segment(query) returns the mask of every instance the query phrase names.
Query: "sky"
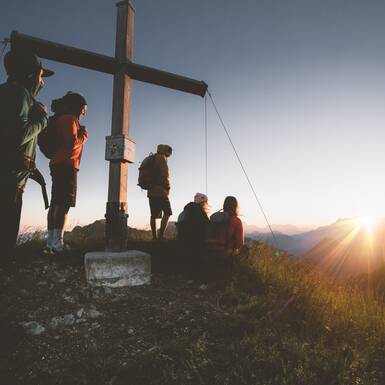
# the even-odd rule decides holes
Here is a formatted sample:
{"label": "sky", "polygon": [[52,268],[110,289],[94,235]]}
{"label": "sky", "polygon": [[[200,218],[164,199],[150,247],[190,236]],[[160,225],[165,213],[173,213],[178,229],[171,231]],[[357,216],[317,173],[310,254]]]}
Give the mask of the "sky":
{"label": "sky", "polygon": [[[385,108],[385,2],[381,0],[290,0],[209,0],[159,0],[135,0],[134,62],[206,81],[270,222],[315,227],[341,218],[385,214]],[[173,220],[198,191],[205,193],[205,151],[204,98],[157,86],[134,81],[132,94],[130,136],[137,144],[136,162],[129,167],[128,196],[129,226],[149,228],[149,211],[146,193],[137,186],[138,167],[142,159],[160,143],[170,144],[175,151],[169,161]],[[88,101],[88,113],[83,122],[89,130],[90,138],[85,147],[79,174],[77,207],[70,210],[69,227],[104,218],[107,197],[108,163],[104,160],[105,138],[111,130],[112,76],[63,64],[43,60],[46,66],[56,71],[37,98],[47,105],[69,90],[81,92]],[[9,37],[11,30],[108,55],[114,56],[116,12],[115,2],[104,0],[12,0],[3,2],[0,17],[0,38]],[[221,207],[225,195],[235,195],[240,202],[242,218],[247,223],[263,226],[265,222],[231,147],[208,99],[208,195],[212,213]],[[25,193],[22,220],[22,227],[44,227],[46,215],[38,186],[30,180]],[[51,186],[47,159],[38,153],[37,163]],[[1,67],[0,78],[5,82],[5,73]]]}

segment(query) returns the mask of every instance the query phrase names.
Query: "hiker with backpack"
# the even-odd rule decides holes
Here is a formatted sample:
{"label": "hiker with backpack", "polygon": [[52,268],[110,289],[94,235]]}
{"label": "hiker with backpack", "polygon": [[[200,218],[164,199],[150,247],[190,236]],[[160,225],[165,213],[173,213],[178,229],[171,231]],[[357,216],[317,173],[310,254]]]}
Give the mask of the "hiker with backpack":
{"label": "hiker with backpack", "polygon": [[[164,144],[159,144],[157,147],[157,154],[151,154],[144,159],[139,169],[138,185],[143,189],[147,190],[147,196],[149,200],[150,211],[151,213],[150,222],[153,240],[162,240],[170,217],[172,213],[169,197],[170,187],[169,170],[167,162],[172,153],[172,149],[171,146]],[[156,219],[161,219],[159,232],[157,235]]]}
{"label": "hiker with backpack", "polygon": [[210,218],[211,225],[210,226],[210,233],[208,243],[210,254],[226,256],[234,256],[239,254],[244,244],[244,237],[242,221],[239,218],[239,205],[237,199],[233,196],[227,196],[224,201],[223,206],[223,210],[213,213]]}
{"label": "hiker with backpack", "polygon": [[[87,103],[84,97],[77,93],[69,92],[61,98],[54,100],[51,105],[51,109],[55,114],[50,119],[49,125],[44,139],[45,145],[40,146],[43,152],[51,155],[50,166],[50,172],[52,180],[51,202],[47,217],[48,226],[47,242],[44,252],[48,254],[60,253],[66,249],[63,240],[64,228],[70,207],[75,207],[76,202],[77,184],[77,174],[79,170],[81,158],[83,150],[83,146],[88,137],[88,133],[85,127],[80,125],[79,120],[87,114]],[[50,142],[52,148],[48,148]]]}
{"label": "hiker with backpack", "polygon": [[46,128],[48,121],[46,106],[34,99],[45,84],[43,78],[53,75],[53,71],[44,68],[42,64],[34,54],[25,50],[18,50],[12,49],[4,56],[4,65],[8,78],[6,82],[0,85],[0,135],[3,148],[0,154],[0,172],[2,184],[0,192],[0,243],[2,250],[2,256],[0,260],[0,267],[10,267],[14,263],[13,254],[19,230],[23,194],[28,178],[36,171],[35,159],[37,139],[40,132]]}

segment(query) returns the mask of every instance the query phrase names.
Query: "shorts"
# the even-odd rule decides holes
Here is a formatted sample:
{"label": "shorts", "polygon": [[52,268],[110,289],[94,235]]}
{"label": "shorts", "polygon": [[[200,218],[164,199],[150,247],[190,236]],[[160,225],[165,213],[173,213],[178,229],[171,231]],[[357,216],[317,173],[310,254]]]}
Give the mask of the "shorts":
{"label": "shorts", "polygon": [[168,197],[149,197],[149,202],[151,214],[152,219],[153,218],[162,218],[162,212],[164,216],[171,216],[172,212],[170,202]]}
{"label": "shorts", "polygon": [[76,203],[77,185],[77,174],[78,170],[71,165],[63,164],[57,165],[50,165],[50,171],[52,178],[51,202],[51,206],[58,206],[75,207]]}

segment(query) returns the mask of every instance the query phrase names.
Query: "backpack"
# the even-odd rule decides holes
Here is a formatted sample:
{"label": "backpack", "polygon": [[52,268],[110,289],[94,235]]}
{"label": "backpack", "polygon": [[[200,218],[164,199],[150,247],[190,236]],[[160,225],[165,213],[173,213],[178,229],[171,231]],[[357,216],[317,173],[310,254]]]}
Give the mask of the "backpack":
{"label": "backpack", "polygon": [[145,190],[148,190],[153,186],[155,177],[155,164],[156,166],[155,158],[155,154],[151,153],[142,161],[142,162],[139,168],[138,182],[138,186]]}
{"label": "backpack", "polygon": [[41,132],[38,136],[38,145],[40,150],[48,159],[52,159],[59,149],[60,145],[59,139],[57,133],[55,129],[55,117],[50,117],[46,129]]}
{"label": "backpack", "polygon": [[230,219],[228,214],[222,211],[218,211],[211,215],[210,220],[210,224],[208,238],[212,240],[218,240],[225,241],[226,239],[229,222]]}

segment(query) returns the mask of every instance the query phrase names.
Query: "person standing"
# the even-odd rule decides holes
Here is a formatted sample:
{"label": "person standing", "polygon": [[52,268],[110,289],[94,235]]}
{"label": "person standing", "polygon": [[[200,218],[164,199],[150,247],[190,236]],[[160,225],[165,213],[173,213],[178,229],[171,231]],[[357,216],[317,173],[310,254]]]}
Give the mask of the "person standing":
{"label": "person standing", "polygon": [[44,252],[48,254],[59,253],[65,250],[65,246],[63,240],[64,229],[70,207],[75,207],[76,203],[77,183],[77,174],[79,170],[81,158],[83,150],[83,146],[88,137],[88,133],[85,127],[80,125],[80,119],[86,115],[87,111],[87,103],[84,97],[77,93],[69,92],[63,97],[52,102],[51,109],[55,114],[50,129],[54,130],[56,140],[58,144],[58,148],[50,162],[50,170],[52,181],[51,202],[47,217],[47,225],[48,229],[47,242]]}
{"label": "person standing", "polygon": [[[149,189],[147,195],[149,199],[149,204],[151,213],[150,222],[153,240],[162,240],[170,217],[172,213],[171,207],[169,199],[170,185],[169,170],[167,162],[172,153],[172,149],[170,145],[160,144],[157,147],[157,152],[154,156],[153,177],[153,182]],[[157,233],[156,220],[156,219],[161,218],[161,223],[158,235]]]}
{"label": "person standing", "polygon": [[46,128],[48,120],[46,107],[41,103],[36,101],[35,98],[44,85],[44,77],[52,76],[54,72],[44,68],[39,60],[33,53],[23,50],[11,50],[4,56],[4,65],[8,78],[6,82],[0,85],[0,147],[0,174],[1,178],[0,201],[0,244],[2,248],[2,256],[0,263],[3,267],[10,266],[13,261],[13,254],[19,231],[22,202],[22,198],[28,178],[35,169],[35,161],[37,138],[40,132]]}

